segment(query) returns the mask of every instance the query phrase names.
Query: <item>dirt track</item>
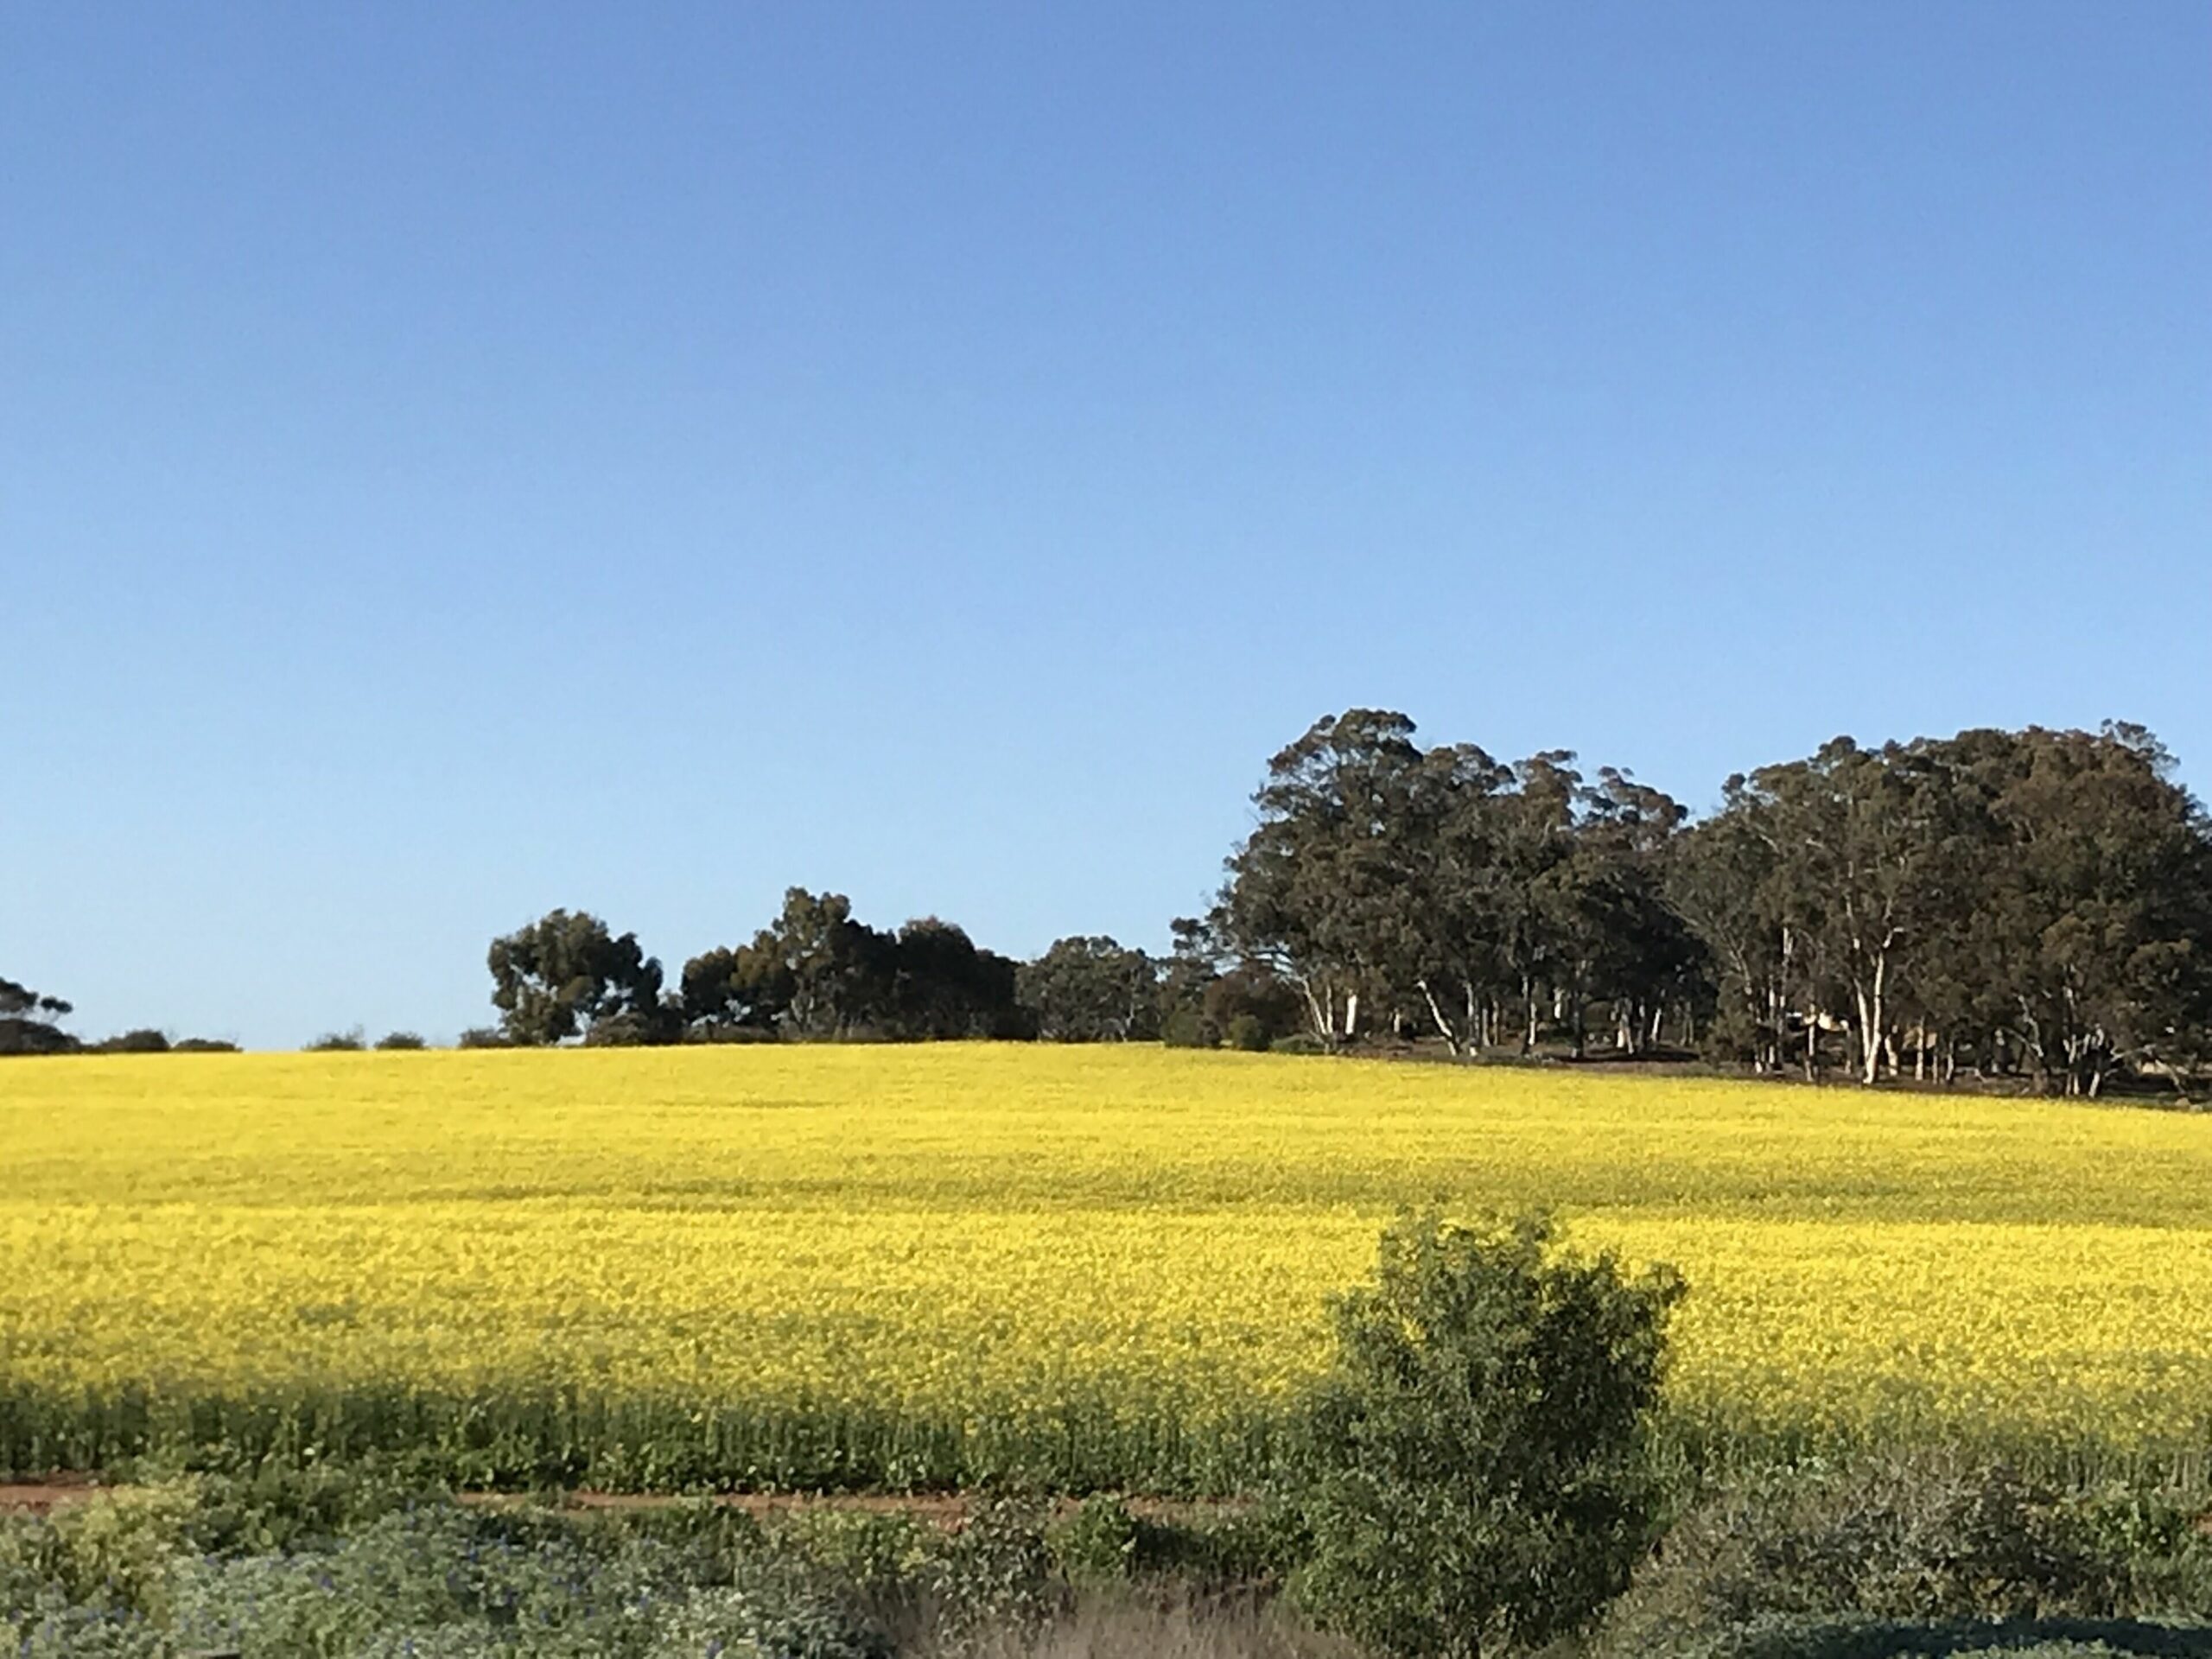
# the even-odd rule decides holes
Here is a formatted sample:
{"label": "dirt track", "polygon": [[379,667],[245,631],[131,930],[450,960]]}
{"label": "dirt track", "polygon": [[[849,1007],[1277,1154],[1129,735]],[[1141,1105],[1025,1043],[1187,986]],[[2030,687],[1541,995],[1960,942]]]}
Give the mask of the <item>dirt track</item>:
{"label": "dirt track", "polygon": [[[960,1495],[783,1494],[719,1494],[704,1500],[764,1518],[819,1510],[907,1516],[950,1530],[965,1520],[970,1500]],[[128,1487],[103,1485],[89,1478],[57,1478],[47,1481],[0,1484],[0,1513],[45,1515],[108,1491],[128,1491]],[[672,1494],[630,1494],[579,1490],[560,1495],[556,1507],[571,1510],[618,1512],[665,1507],[691,1500]],[[1128,1500],[1128,1508],[1139,1516],[1159,1520],[1179,1520],[1230,1512],[1245,1506],[1236,1503],[1136,1498]],[[461,1503],[484,1507],[519,1507],[539,1501],[533,1494],[465,1491],[458,1496]],[[1069,1500],[1060,1500],[1061,1508],[1072,1507]]]}

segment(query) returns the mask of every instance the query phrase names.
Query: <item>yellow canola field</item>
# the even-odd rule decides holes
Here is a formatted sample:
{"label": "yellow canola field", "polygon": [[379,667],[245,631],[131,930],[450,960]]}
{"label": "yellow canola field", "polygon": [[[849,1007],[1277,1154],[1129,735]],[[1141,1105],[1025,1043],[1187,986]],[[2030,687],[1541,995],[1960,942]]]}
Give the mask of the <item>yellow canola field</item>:
{"label": "yellow canola field", "polygon": [[2212,1418],[2212,1121],[2148,1110],[1671,1079],[1104,1048],[958,1046],[65,1058],[0,1068],[0,1465],[99,1460],[162,1432],[272,1436],[251,1406],[312,1399],[321,1439],[521,1448],[607,1479],[955,1479],[1027,1461],[1059,1478],[1211,1485],[1233,1481],[1325,1354],[1325,1295],[1367,1270],[1377,1228],[1399,1206],[1554,1207],[1578,1243],[1675,1262],[1689,1278],[1671,1393],[1680,1418],[1730,1433],[1961,1433],[2171,1449],[2205,1446]]}

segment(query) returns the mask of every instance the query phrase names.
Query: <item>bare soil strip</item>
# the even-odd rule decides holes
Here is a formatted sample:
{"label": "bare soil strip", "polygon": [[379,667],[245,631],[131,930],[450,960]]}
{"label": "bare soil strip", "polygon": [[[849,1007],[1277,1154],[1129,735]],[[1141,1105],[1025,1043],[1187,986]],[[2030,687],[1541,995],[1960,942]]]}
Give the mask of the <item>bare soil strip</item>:
{"label": "bare soil strip", "polygon": [[[620,1513],[699,1503],[741,1510],[761,1520],[820,1511],[903,1516],[951,1531],[964,1523],[973,1500],[958,1494],[718,1494],[698,1497],[667,1493],[619,1493],[582,1490],[562,1492],[552,1499],[555,1507],[569,1510]],[[41,1516],[103,1493],[130,1491],[129,1486],[104,1485],[89,1478],[59,1476],[39,1482],[0,1483],[0,1512]],[[1235,1513],[1250,1506],[1237,1500],[1207,1502],[1135,1497],[1125,1500],[1132,1514],[1154,1521],[1179,1522]],[[486,1508],[518,1508],[545,1501],[539,1494],[468,1491],[457,1495],[462,1504]],[[1055,1507],[1071,1510],[1075,1501],[1061,1498]]]}

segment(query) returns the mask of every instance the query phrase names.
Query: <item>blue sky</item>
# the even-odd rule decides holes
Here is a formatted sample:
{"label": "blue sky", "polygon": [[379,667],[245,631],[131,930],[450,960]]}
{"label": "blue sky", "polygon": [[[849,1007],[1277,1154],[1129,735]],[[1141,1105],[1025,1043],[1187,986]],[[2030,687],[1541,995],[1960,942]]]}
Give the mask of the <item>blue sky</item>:
{"label": "blue sky", "polygon": [[1325,711],[1383,704],[1505,756],[1567,746],[1707,804],[1727,772],[1857,736],[2130,717],[2162,733],[2201,791],[2212,769],[2212,19],[2202,4],[752,6],[98,6],[35,3],[0,10],[0,596],[13,758],[0,817],[0,971],[75,998],[86,1034],[144,1022],[279,1047],[353,1023],[447,1035],[487,1017],[485,942],[555,904],[594,908],[669,961],[751,933],[791,882],[846,890],[880,924],[934,911],[1015,954],[1075,931],[1164,944],[1168,918],[1203,905],[1268,754]]}

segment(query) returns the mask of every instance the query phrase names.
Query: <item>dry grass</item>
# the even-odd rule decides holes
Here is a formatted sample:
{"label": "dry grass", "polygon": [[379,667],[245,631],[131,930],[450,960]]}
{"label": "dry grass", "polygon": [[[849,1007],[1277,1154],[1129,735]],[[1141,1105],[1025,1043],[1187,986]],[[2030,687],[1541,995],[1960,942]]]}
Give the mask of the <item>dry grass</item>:
{"label": "dry grass", "polygon": [[1154,1598],[1128,1592],[1085,1598],[1071,1614],[1033,1635],[1007,1637],[961,1649],[962,1659],[1357,1659],[1357,1650],[1334,1638],[1307,1630],[1278,1604],[1240,1598],[1213,1603],[1197,1603],[1170,1596]]}

